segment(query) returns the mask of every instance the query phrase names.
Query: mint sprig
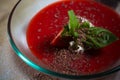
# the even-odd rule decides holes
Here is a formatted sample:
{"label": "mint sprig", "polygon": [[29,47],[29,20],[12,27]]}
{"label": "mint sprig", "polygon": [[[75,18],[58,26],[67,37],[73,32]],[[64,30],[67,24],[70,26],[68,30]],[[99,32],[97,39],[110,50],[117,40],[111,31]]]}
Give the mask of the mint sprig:
{"label": "mint sprig", "polygon": [[113,34],[113,33],[106,29],[94,26],[92,27],[90,27],[90,23],[86,21],[81,24],[80,24],[81,22],[80,21],[76,16],[73,10],[69,10],[71,11],[68,11],[69,20],[68,24],[64,27],[64,31],[62,33],[62,37],[64,37],[68,36],[72,37],[74,41],[76,44],[78,43],[77,40],[79,37],[78,29],[79,30],[85,28],[87,28],[87,32],[85,34],[86,39],[81,39],[81,43],[85,44],[84,45],[84,47],[87,51],[87,49],[97,49],[102,48],[112,43],[117,40],[118,40],[118,37]]}
{"label": "mint sprig", "polygon": [[68,11],[69,20],[68,24],[64,27],[64,32],[63,30],[62,36],[70,36],[74,38],[75,39],[79,38],[78,37],[78,32],[77,34],[76,29],[79,29],[80,25],[80,23],[73,10],[69,10],[71,11]]}

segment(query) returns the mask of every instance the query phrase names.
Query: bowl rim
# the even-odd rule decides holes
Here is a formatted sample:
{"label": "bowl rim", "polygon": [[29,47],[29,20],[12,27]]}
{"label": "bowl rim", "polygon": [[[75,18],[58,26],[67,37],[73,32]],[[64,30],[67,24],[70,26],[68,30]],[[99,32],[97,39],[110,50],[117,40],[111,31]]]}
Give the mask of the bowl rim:
{"label": "bowl rim", "polygon": [[28,65],[36,70],[44,73],[50,75],[57,77],[71,79],[90,79],[102,77],[116,72],[120,70],[120,65],[117,66],[109,70],[95,74],[85,75],[72,75],[64,74],[52,71],[42,67],[33,62],[22,53],[17,47],[13,39],[11,31],[11,23],[12,17],[18,5],[19,5],[22,0],[18,0],[18,1],[14,6],[10,13],[8,20],[7,27],[7,31],[9,39],[9,41],[13,50],[19,57],[20,58]]}

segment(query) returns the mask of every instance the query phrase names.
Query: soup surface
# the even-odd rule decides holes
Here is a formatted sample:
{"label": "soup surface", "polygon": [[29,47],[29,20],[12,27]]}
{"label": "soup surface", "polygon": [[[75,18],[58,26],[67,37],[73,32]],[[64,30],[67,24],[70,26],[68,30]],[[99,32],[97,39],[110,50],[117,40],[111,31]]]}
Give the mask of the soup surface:
{"label": "soup surface", "polygon": [[80,16],[87,19],[88,20],[93,24],[96,26],[99,26],[109,30],[114,33],[114,34],[120,38],[120,16],[117,14],[111,9],[105,6],[91,0],[68,0],[64,1],[59,1],[44,8],[36,14],[30,22],[28,26],[27,35],[27,39],[28,45],[33,54],[44,63],[51,69],[55,71],[67,74],[73,74],[77,75],[82,74],[90,74],[103,71],[110,68],[120,57],[119,48],[120,50],[120,40],[117,41],[113,43],[108,46],[96,51],[91,51],[87,53],[81,54],[72,54],[62,53],[56,54],[57,48],[54,47],[50,45],[50,43],[53,39],[59,32],[67,23],[69,19],[68,18],[68,12],[69,10],[73,10],[77,16]]}

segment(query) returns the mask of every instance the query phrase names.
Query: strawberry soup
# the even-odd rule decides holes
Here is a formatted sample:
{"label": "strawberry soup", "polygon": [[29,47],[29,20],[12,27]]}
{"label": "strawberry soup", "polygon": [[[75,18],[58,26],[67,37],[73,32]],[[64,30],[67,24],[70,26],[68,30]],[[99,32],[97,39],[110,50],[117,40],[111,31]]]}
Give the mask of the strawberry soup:
{"label": "strawberry soup", "polygon": [[[102,27],[103,28],[110,30],[113,33],[119,38],[120,38],[120,16],[117,14],[111,9],[99,3],[95,2],[91,0],[73,0],[75,1],[69,0],[65,0],[67,1],[59,1],[44,8],[36,14],[30,22],[28,26],[27,35],[27,39],[28,45],[33,54],[40,60],[44,63],[48,65],[50,69],[54,70],[54,71],[62,73],[75,75],[86,74],[90,74],[104,71],[110,68],[110,66],[114,65],[116,61],[120,58],[120,50],[119,52],[120,46],[120,40],[118,40],[107,46],[101,49],[97,50],[91,50],[87,51],[82,54],[76,53],[78,54],[71,53],[67,50],[63,49],[60,49],[55,47],[50,44],[51,42],[57,35],[60,31],[68,22],[69,18],[67,13],[69,10],[73,10],[77,16],[83,17],[84,18],[90,21],[93,25]],[[118,28],[119,26],[119,30]]]}

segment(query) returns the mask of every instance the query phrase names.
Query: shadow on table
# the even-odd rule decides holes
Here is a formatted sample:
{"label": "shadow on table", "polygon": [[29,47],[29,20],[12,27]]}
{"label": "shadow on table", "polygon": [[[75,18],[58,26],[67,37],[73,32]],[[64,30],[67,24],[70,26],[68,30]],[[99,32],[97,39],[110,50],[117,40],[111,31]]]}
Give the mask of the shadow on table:
{"label": "shadow on table", "polygon": [[14,53],[13,56],[13,58],[12,58],[14,62],[15,66],[17,66],[18,70],[19,68],[19,73],[20,71],[23,75],[27,76],[30,80],[60,80],[58,79],[45,74],[39,72],[35,70],[26,64]]}

